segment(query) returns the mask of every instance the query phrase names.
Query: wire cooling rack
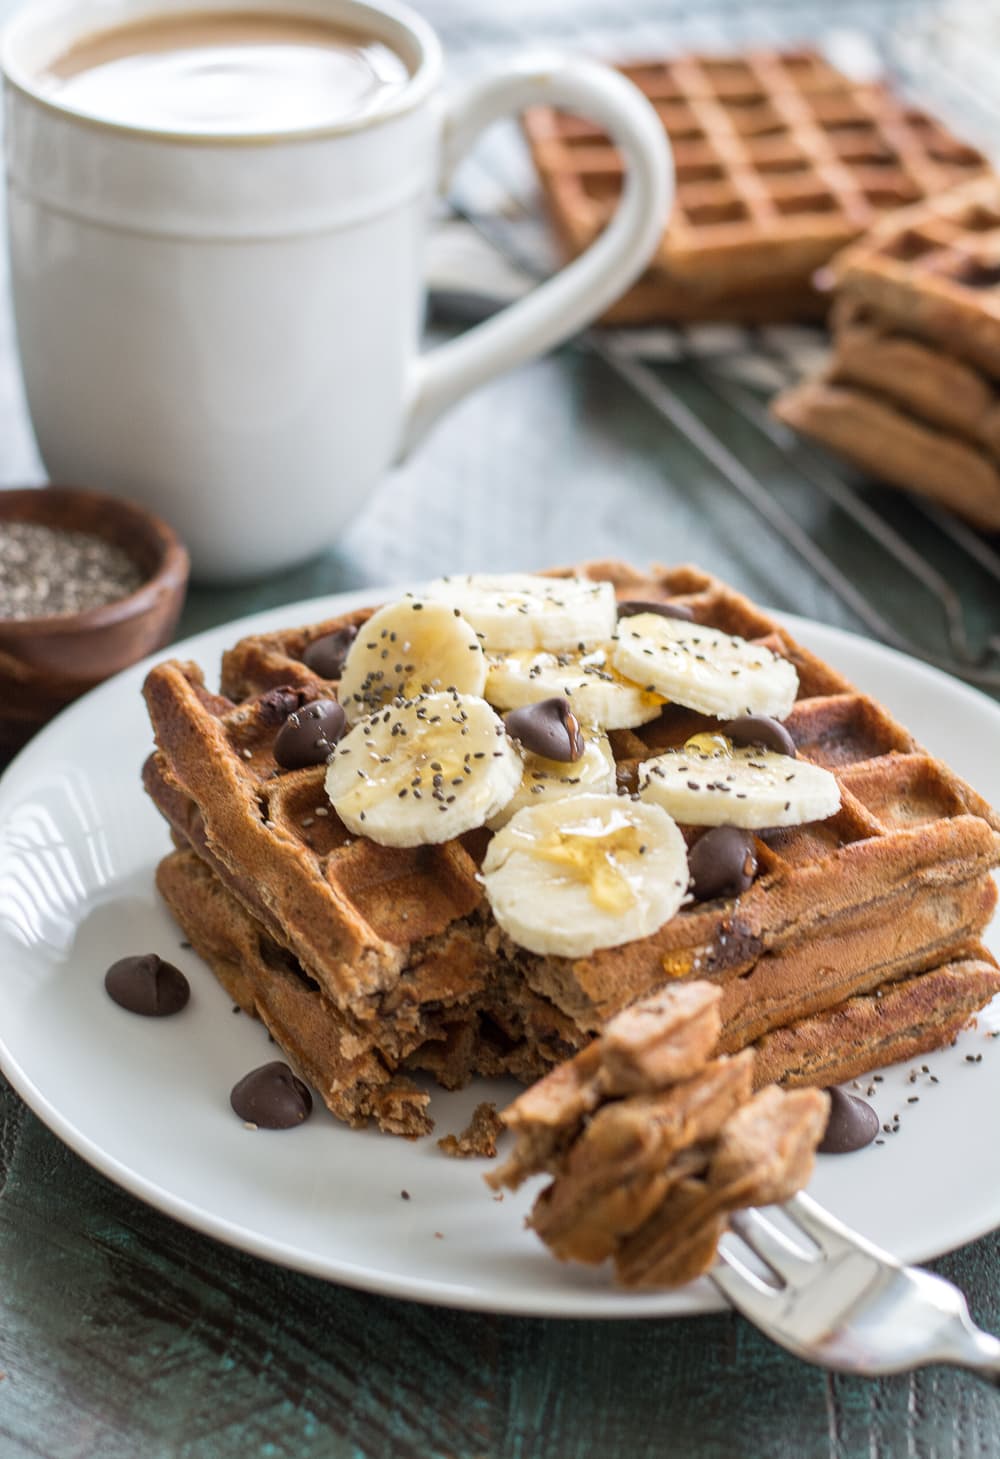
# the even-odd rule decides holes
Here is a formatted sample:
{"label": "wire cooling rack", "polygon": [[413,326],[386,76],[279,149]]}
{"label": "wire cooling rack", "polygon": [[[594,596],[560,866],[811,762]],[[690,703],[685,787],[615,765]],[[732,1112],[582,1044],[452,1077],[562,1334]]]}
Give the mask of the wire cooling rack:
{"label": "wire cooling rack", "polygon": [[[665,429],[684,439],[841,600],[865,627],[881,639],[1000,696],[1000,545],[917,496],[876,487],[769,416],[767,397],[814,366],[824,347],[823,332],[811,328],[702,326],[679,329],[591,330],[578,344],[595,353],[660,416]],[[902,89],[996,157],[1000,139],[1000,16],[976,0],[811,3],[708,3],[696,6],[632,0],[626,15],[603,0],[509,0],[505,7],[474,8],[464,0],[440,0],[426,7],[445,41],[452,76],[474,75],[517,48],[553,45],[609,59],[771,43],[813,42],[858,80],[889,73]],[[437,276],[431,281],[439,304],[461,313],[483,312],[526,289],[556,263],[534,176],[516,128],[495,128],[457,177],[453,220],[439,237]]]}

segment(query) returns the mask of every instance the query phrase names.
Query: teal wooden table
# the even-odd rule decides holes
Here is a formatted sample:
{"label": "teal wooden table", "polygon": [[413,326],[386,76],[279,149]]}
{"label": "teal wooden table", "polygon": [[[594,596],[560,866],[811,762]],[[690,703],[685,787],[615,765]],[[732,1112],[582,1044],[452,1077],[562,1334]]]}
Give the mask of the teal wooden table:
{"label": "teal wooden table", "polygon": [[[280,1269],[199,1236],[134,1200],[65,1149],[0,1080],[0,1459],[329,1459],[446,1459],[641,1459],[691,1455],[703,1459],[934,1459],[938,1456],[1000,1456],[1000,1395],[964,1376],[941,1369],[874,1382],[829,1376],[783,1355],[735,1316],[619,1323],[523,1320],[430,1308],[373,1297]],[[770,605],[856,628],[854,615],[734,491],[719,463],[712,464],[597,352],[573,348],[506,378],[459,407],[410,464],[386,481],[342,540],[306,567],[247,589],[192,591],[178,635],[260,608],[326,592],[417,579],[449,570],[528,567],[598,556],[697,561]],[[924,598],[913,583],[869,558],[849,520],[804,488],[787,456],[742,417],[725,413],[697,370],[682,364],[660,369],[657,377],[795,512],[804,529],[901,625],[922,617]],[[20,396],[7,314],[0,313],[0,485],[41,479]],[[991,1236],[937,1264],[967,1290],[977,1321],[1000,1331],[1000,1241]],[[996,626],[997,594],[987,573],[965,566],[960,584],[972,621]],[[929,528],[909,507],[877,493],[866,496],[921,548]]]}

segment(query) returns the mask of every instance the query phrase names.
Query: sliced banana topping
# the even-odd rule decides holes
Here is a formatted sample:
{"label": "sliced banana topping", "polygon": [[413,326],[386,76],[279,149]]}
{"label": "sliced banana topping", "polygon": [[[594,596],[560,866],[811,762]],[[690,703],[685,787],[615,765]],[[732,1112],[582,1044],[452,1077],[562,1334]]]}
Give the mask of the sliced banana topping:
{"label": "sliced banana topping", "polygon": [[483,825],[513,797],[522,782],[522,759],[506,735],[502,722],[483,699],[456,693],[436,693],[391,706],[356,725],[336,746],[326,773],[326,792],[339,817],[350,830],[386,846],[405,847],[440,843]]}
{"label": "sliced banana topping", "polygon": [[408,596],[377,611],[362,627],[350,647],[343,668],[337,696],[351,724],[398,699],[411,700],[422,694],[451,690],[481,697],[486,683],[486,662],[480,641],[471,626],[446,604]]}
{"label": "sliced banana topping", "polygon": [[600,948],[617,946],[652,934],[675,914],[686,896],[689,879],[684,839],[674,821],[660,807],[613,795],[588,793],[521,809],[491,841],[483,865],[484,887],[498,924],[516,943],[537,954],[580,958]]}
{"label": "sliced banana topping", "polygon": [[647,689],[679,704],[723,720],[747,714],[772,716],[780,720],[789,714],[797,694],[798,678],[794,665],[761,646],[710,627],[651,614],[638,614],[620,622],[613,660],[615,667],[627,678]]}
{"label": "sliced banana topping", "polygon": [[477,574],[438,579],[427,587],[426,597],[458,609],[480,636],[489,652],[525,648],[571,649],[583,642],[604,642],[613,636],[616,620],[615,594],[610,582],[596,582],[579,578],[553,578],[528,574]]}
{"label": "sliced banana topping", "polygon": [[638,726],[658,716],[665,701],[659,694],[648,692],[623,676],[610,662],[615,644],[608,642],[591,647],[576,647],[558,652],[547,650],[526,650],[488,656],[488,673],[485,696],[489,702],[504,710],[517,709],[553,695],[565,695],[578,720],[610,730]]}
{"label": "sliced banana topping", "polygon": [[[721,736],[698,735],[681,749],[668,751],[643,763],[639,772],[639,793],[643,800],[663,806],[680,824],[696,826],[726,825],[748,829],[790,826],[825,819],[840,809],[840,788],[834,776],[824,769],[803,760],[754,747],[735,747]],[[723,742],[711,749],[709,740]]]}
{"label": "sliced banana topping", "polygon": [[514,796],[487,824],[492,831],[504,826],[522,808],[585,793],[599,792],[613,794],[616,789],[616,767],[610,744],[606,736],[590,730],[584,737],[583,755],[574,762],[557,761],[522,749],[524,768],[521,784]]}

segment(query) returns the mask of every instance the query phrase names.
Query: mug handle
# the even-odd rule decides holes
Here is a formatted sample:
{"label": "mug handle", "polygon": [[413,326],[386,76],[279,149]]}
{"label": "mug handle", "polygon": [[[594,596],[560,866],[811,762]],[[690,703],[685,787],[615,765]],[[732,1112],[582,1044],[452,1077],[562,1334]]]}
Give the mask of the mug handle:
{"label": "mug handle", "polygon": [[464,88],[450,104],[444,127],[443,188],[460,159],[482,131],[498,119],[537,103],[560,106],[599,122],[623,154],[627,168],[621,201],[609,225],[582,255],[498,315],[416,358],[411,368],[407,406],[398,459],[402,459],[421,440],[438,416],[469,392],[499,374],[553,348],[601,314],[620,295],[646,265],[665,227],[674,192],[673,164],[665,133],[653,107],[629,81],[608,67],[578,58],[527,58],[515,63],[510,69]]}

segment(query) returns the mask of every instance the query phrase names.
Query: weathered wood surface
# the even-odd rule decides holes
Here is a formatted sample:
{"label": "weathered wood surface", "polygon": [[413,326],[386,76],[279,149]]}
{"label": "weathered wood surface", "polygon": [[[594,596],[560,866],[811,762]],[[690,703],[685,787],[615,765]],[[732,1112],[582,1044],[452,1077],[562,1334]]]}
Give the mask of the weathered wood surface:
{"label": "weathered wood surface", "polygon": [[[692,1455],[705,1459],[859,1459],[991,1456],[1000,1451],[1000,1396],[974,1380],[944,1370],[874,1382],[827,1376],[774,1349],[737,1317],[719,1316],[676,1322],[557,1322],[475,1315],[380,1299],[275,1268],[190,1232],[121,1192],[71,1154],[7,1091],[0,1102],[0,1452],[5,1458],[183,1459],[320,1459],[394,1455],[425,1459],[648,1459]],[[994,1236],[938,1265],[970,1290],[977,1319],[998,1328],[1000,1245]]]}
{"label": "weathered wood surface", "polygon": [[[646,1323],[557,1322],[472,1315],[375,1298],[275,1268],[195,1234],[121,1192],[63,1147],[0,1080],[0,1459],[321,1459],[446,1459],[641,1459],[691,1455],[703,1459],[932,1459],[1000,1456],[1000,1396],[966,1376],[943,1371],[874,1382],[829,1377],[777,1351],[734,1316]],[[497,383],[454,413],[410,465],[387,481],[337,547],[313,563],[253,589],[193,592],[180,631],[188,632],[267,605],[349,587],[419,578],[450,569],[529,566],[601,555],[699,561],[768,603],[850,626],[851,617],[700,459],[597,359],[567,351]],[[714,427],[796,506],[810,531],[879,590],[884,606],[902,618],[921,610],[900,581],[878,575],[841,521],[792,481],[779,455],[728,418]],[[9,311],[0,309],[0,484],[40,479],[16,374]],[[994,1235],[939,1263],[969,1291],[977,1319],[1000,1330],[1000,1244]],[[701,408],[696,381],[673,380]]]}

